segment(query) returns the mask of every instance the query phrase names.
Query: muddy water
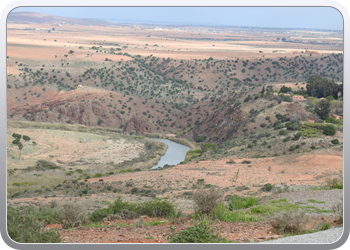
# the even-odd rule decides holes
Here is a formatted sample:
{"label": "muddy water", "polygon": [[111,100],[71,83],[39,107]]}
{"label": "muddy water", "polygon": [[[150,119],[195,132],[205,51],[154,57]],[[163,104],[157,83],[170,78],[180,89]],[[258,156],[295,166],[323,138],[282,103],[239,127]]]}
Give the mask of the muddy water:
{"label": "muddy water", "polygon": [[160,159],[157,164],[152,167],[151,169],[155,169],[159,167],[163,167],[165,164],[172,165],[176,165],[178,164],[185,159],[186,154],[190,149],[190,148],[181,144],[165,139],[155,138],[151,138],[154,140],[160,141],[167,144],[168,148],[165,154]]}

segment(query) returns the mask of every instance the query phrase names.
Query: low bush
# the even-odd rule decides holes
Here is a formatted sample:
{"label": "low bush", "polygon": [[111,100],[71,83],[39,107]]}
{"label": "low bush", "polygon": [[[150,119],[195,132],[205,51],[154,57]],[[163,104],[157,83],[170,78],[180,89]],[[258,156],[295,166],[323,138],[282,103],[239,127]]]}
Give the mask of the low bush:
{"label": "low bush", "polygon": [[286,142],[290,140],[292,138],[289,136],[285,138],[284,137],[283,142]]}
{"label": "low bush", "polygon": [[287,135],[288,133],[288,131],[284,130],[280,130],[279,133],[279,135]]}
{"label": "low bush", "polygon": [[334,139],[331,141],[334,145],[339,144],[339,140],[338,139]]}
{"label": "low bush", "polygon": [[332,209],[333,213],[337,215],[339,219],[339,222],[342,223],[343,221],[343,198],[341,198],[341,203],[339,203],[333,206]]}
{"label": "low bush", "polygon": [[252,162],[248,160],[245,160],[240,163],[242,164],[250,164]]}
{"label": "low bush", "polygon": [[192,196],[194,203],[194,209],[195,215],[202,214],[207,214],[212,215],[213,213],[214,208],[219,204],[223,197],[224,191],[218,188],[212,187],[209,189],[205,189],[202,184]]}
{"label": "low bush", "polygon": [[75,227],[79,226],[83,224],[87,224],[89,221],[87,214],[81,206],[77,204],[73,203],[66,203],[61,206],[58,209],[61,215],[62,219],[66,223],[63,223],[62,227],[65,228]]}
{"label": "low bush", "polygon": [[273,185],[269,183],[265,184],[261,189],[262,191],[267,192],[271,191],[273,187]]}
{"label": "low bush", "polygon": [[288,130],[297,130],[301,127],[301,123],[298,121],[294,121],[296,122],[288,122],[284,125],[286,126]]}
{"label": "low bush", "polygon": [[329,178],[326,181],[326,186],[330,188],[331,189],[343,189],[343,174],[344,173],[340,172],[338,177],[332,178],[333,179]]}
{"label": "low bush", "polygon": [[214,234],[215,227],[215,223],[212,217],[206,216],[202,216],[199,220],[195,222],[195,225],[177,233],[174,233],[169,236],[169,242],[172,243],[224,243],[231,242],[226,239],[221,237],[220,238],[220,234]]}
{"label": "low bush", "polygon": [[59,167],[54,163],[49,161],[43,160],[38,160],[36,163],[35,169],[38,171],[43,171],[48,170],[59,169]]}
{"label": "low bush", "polygon": [[10,238],[14,241],[20,243],[58,243],[62,241],[59,234],[56,230],[52,230],[48,231],[41,230],[42,225],[39,221],[38,217],[33,213],[21,211],[22,210],[7,206],[7,231]]}
{"label": "low bush", "polygon": [[336,132],[336,128],[332,125],[326,125],[324,128],[324,129],[323,133],[327,135],[334,135]]}
{"label": "low bush", "polygon": [[302,135],[300,132],[299,132],[295,134],[293,138],[294,141],[299,140]]}
{"label": "low bush", "polygon": [[138,205],[136,210],[139,214],[144,215],[146,215],[152,217],[166,217],[170,216],[175,213],[175,205],[171,202],[167,200],[154,199],[149,201],[141,203],[142,204]]}
{"label": "low bush", "polygon": [[270,223],[275,230],[279,233],[298,233],[304,230],[303,225],[304,225],[309,221],[309,217],[307,216],[305,212],[297,212],[283,211],[283,212],[271,218]]}
{"label": "low bush", "polygon": [[336,122],[337,121],[333,118],[331,117],[327,117],[329,118],[326,118],[325,122],[327,123],[331,123],[335,124]]}
{"label": "low bush", "polygon": [[280,124],[279,124],[273,128],[276,130],[281,129],[285,127],[281,122]]}
{"label": "low bush", "polygon": [[257,204],[258,203],[258,199],[253,197],[241,197],[237,195],[234,195],[231,199],[229,204],[228,204],[227,208],[231,211],[238,209],[242,209],[251,207]]}
{"label": "low bush", "polygon": [[226,207],[223,203],[219,203],[215,208],[214,210],[214,214],[218,220],[222,221],[231,222],[247,222],[260,221],[264,219],[258,217],[258,216],[253,215],[250,210],[238,211],[233,212],[226,208]]}
{"label": "low bush", "polygon": [[156,199],[141,203],[142,204],[136,204],[127,202],[123,202],[119,196],[115,202],[111,204],[106,208],[97,209],[89,214],[89,219],[93,222],[101,222],[105,218],[111,215],[119,214],[124,210],[135,213],[139,215],[146,215],[152,217],[164,217],[171,216],[175,211],[175,205],[169,201],[165,200]]}

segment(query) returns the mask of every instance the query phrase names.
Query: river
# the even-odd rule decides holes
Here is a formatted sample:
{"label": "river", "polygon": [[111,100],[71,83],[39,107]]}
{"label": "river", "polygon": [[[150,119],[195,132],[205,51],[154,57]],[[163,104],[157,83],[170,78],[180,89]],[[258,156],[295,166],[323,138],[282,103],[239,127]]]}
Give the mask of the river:
{"label": "river", "polygon": [[151,169],[156,169],[159,167],[163,168],[162,167],[167,164],[170,165],[176,165],[183,161],[185,158],[186,154],[190,149],[190,148],[181,144],[165,139],[155,138],[154,138],[150,138],[154,140],[160,141],[168,145],[168,148],[166,152],[160,159],[157,164],[152,167]]}

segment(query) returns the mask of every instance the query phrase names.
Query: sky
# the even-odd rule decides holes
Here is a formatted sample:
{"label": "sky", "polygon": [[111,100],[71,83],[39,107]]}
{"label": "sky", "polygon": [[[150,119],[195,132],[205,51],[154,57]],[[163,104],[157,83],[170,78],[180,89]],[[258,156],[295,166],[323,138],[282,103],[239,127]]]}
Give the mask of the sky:
{"label": "sky", "polygon": [[287,28],[326,29],[343,31],[343,21],[341,13],[337,10],[331,7],[18,7],[11,12],[35,12],[64,17],[75,18],[110,19],[109,20],[128,22],[149,22],[169,24],[212,25],[239,26],[260,27]]}

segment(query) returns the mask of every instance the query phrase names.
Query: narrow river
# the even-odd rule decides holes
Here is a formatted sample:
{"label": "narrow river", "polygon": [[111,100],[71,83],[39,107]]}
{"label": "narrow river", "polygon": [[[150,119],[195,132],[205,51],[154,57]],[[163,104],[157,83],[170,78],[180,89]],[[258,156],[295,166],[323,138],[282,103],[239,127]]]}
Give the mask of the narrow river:
{"label": "narrow river", "polygon": [[165,139],[155,138],[150,138],[154,140],[160,141],[167,144],[168,148],[166,152],[160,159],[157,164],[152,167],[151,169],[157,169],[158,167],[162,167],[167,164],[170,165],[176,165],[183,161],[185,158],[186,154],[190,149],[190,148],[181,144]]}

